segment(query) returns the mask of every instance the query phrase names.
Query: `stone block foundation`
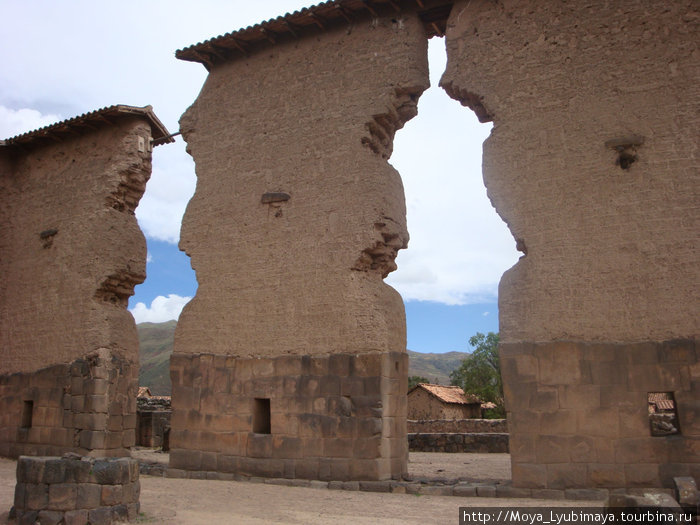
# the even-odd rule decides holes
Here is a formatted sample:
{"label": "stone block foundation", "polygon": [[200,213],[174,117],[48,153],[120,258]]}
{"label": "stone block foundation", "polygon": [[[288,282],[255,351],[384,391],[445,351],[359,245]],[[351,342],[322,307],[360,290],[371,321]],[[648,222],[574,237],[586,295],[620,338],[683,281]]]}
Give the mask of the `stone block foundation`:
{"label": "stone block foundation", "polygon": [[172,405],[170,470],[232,473],[273,478],[331,480],[369,480],[398,479],[407,473],[406,404],[408,354],[397,352],[374,352],[361,354],[341,354],[310,356],[286,356],[271,358],[239,358],[227,356],[174,354],[171,359]]}
{"label": "stone block foundation", "polygon": [[[596,488],[674,487],[672,478],[682,476],[700,478],[700,367],[694,338],[655,343],[592,343],[570,342],[501,344],[500,351],[510,434],[513,485],[518,487],[560,489],[589,487]],[[653,391],[671,394],[677,408],[678,432],[662,436],[652,434],[648,398]]]}
{"label": "stone block foundation", "polygon": [[134,520],[138,515],[139,511],[140,484],[138,462],[130,458],[120,458],[98,459],[75,456],[53,457],[33,457],[21,456],[18,461],[14,505],[12,512],[18,523],[64,525],[108,525],[116,521]]}
{"label": "stone block foundation", "polygon": [[137,365],[106,349],[100,349],[70,363],[50,366],[33,372],[0,375],[0,456],[16,458],[22,455],[60,455],[69,451],[83,455],[119,457],[129,455],[129,448],[134,445],[136,420]]}

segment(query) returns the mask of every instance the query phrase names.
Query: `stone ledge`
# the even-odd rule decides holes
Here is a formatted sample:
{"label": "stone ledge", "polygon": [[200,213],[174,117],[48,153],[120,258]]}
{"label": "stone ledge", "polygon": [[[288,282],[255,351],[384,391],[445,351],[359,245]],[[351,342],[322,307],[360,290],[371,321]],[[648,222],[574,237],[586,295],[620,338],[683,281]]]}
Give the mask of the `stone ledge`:
{"label": "stone ledge", "polygon": [[[577,501],[586,500],[605,501],[611,492],[607,489],[583,490],[563,490],[551,489],[543,490],[512,487],[509,482],[465,482],[457,480],[449,480],[433,481],[424,479],[418,480],[347,481],[325,481],[315,480],[253,477],[237,474],[232,477],[234,481],[241,481],[285,486],[308,487],[319,489],[391,493],[402,494],[497,498],[540,498]],[[167,478],[210,479],[225,481],[232,480],[230,474],[172,469],[168,468],[163,475]],[[635,491],[640,489],[629,489]]]}

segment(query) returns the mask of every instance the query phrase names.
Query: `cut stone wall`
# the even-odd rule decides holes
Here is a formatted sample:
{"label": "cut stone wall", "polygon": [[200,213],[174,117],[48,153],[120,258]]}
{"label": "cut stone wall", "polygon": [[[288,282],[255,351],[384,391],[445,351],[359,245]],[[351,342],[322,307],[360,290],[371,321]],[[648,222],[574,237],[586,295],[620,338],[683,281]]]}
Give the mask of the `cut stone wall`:
{"label": "cut stone wall", "polygon": [[69,451],[90,456],[128,456],[130,447],[134,445],[134,430],[136,423],[135,399],[137,370],[133,362],[124,360],[104,349],[67,364],[55,365],[30,373],[18,373],[0,376],[0,455],[13,458],[23,455],[57,455]]}
{"label": "cut stone wall", "polygon": [[[574,486],[599,487],[673,487],[673,476],[700,476],[700,384],[693,372],[699,367],[695,341],[677,340],[672,342],[627,344],[573,343],[508,344],[501,345],[501,359],[508,406],[513,477],[522,487],[568,488]],[[651,436],[648,407],[648,392],[674,392],[681,434],[666,436]]]}
{"label": "cut stone wall", "polygon": [[172,413],[172,410],[137,410],[136,438],[136,445],[146,447],[162,447],[164,451],[167,451],[169,446],[168,435]]}
{"label": "cut stone wall", "polygon": [[[399,478],[406,473],[407,449],[405,420],[408,360],[406,352],[378,352],[359,354],[340,353],[327,356],[284,356],[273,358],[242,358],[208,355],[189,356],[174,354],[171,361],[173,399],[177,399],[171,423],[170,475],[178,475],[177,471],[214,471],[266,477],[333,480],[350,480]],[[269,425],[266,431],[256,430],[256,399],[269,399]]]}
{"label": "cut stone wall", "polygon": [[509,435],[505,433],[411,433],[407,434],[410,452],[435,452],[458,453],[509,453]]}
{"label": "cut stone wall", "polygon": [[197,99],[180,120],[181,130],[196,164],[197,189],[184,214],[180,246],[189,255],[199,283],[196,297],[184,308],[175,333],[175,353],[251,356],[269,356],[405,350],[405,320],[401,297],[381,279],[394,269],[395,253],[407,244],[404,195],[400,176],[382,154],[367,146],[379,130],[374,121],[381,115],[387,122],[386,148],[390,148],[393,131],[416,113],[417,98],[428,85],[427,43],[421,21],[415,16],[368,20],[349,27],[326,32],[320,38],[306,38],[212,68]]}
{"label": "cut stone wall", "polygon": [[[302,38],[213,66],[197,99],[180,120],[181,130],[196,164],[198,186],[183,219],[180,247],[189,254],[199,285],[196,296],[183,310],[176,330],[172,365],[173,385],[172,468],[193,470],[236,469],[271,476],[291,464],[296,478],[381,479],[400,476],[406,469],[405,403],[378,404],[406,380],[395,370],[386,375],[380,362],[405,364],[405,320],[402,299],[382,279],[395,268],[394,257],[407,243],[404,194],[399,174],[388,163],[394,132],[416,113],[417,99],[428,85],[427,46],[423,24],[415,14],[360,19],[348,26],[328,30],[318,37]],[[276,372],[277,362],[293,368],[352,359],[367,372],[310,373],[324,380],[314,386],[290,372]],[[256,396],[269,399],[273,416],[271,436],[250,435],[251,399]],[[239,383],[229,395],[216,391],[208,366],[217,358],[237,363],[231,370]],[[220,398],[244,411],[240,416],[230,410],[222,420],[209,406]],[[370,389],[367,394],[340,393],[339,380],[349,381]],[[337,410],[351,412],[340,438],[324,425],[339,425]],[[210,436],[235,429],[230,445],[209,441]],[[242,375],[246,369],[262,375],[270,385],[258,387],[259,379]],[[321,392],[331,388],[332,406]]]}
{"label": "cut stone wall", "polygon": [[407,431],[410,433],[508,433],[508,427],[507,420],[503,419],[463,419],[441,420],[413,420],[409,419],[407,422]]}
{"label": "cut stone wall", "polygon": [[[494,128],[484,147],[484,179],[491,202],[508,225],[524,257],[502,277],[499,290],[501,356],[510,431],[514,486],[546,488],[671,486],[672,476],[700,475],[700,365],[697,353],[700,268],[697,139],[700,135],[698,35],[698,5],[691,0],[673,2],[632,0],[575,2],[471,0],[455,2],[447,27],[448,68],[440,83],[455,98],[472,107],[483,120],[493,120]],[[681,435],[651,437],[647,411],[648,392],[672,392],[677,402]]]}
{"label": "cut stone wall", "polygon": [[[0,146],[0,276],[0,406],[0,453],[15,457],[19,454],[57,454],[70,450],[99,455],[121,454],[134,443],[136,381],[138,372],[138,339],[134,321],[126,306],[134,286],[145,279],[146,244],[133,213],[151,173],[151,125],[146,117],[124,115],[77,133],[66,133],[55,139],[39,137],[34,143]],[[31,413],[31,429],[25,426]]]}
{"label": "cut stone wall", "polygon": [[26,523],[86,525],[91,524],[108,525],[112,523],[136,519],[139,512],[140,483],[138,461],[130,458],[100,459],[72,457],[24,457],[19,457],[13,507],[11,513],[20,524]]}

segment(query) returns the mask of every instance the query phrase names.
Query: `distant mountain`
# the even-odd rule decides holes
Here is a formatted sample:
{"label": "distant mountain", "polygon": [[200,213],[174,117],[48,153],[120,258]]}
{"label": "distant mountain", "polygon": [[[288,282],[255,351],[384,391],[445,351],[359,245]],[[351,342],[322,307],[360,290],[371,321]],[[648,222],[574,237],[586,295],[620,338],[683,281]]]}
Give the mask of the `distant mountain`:
{"label": "distant mountain", "polygon": [[459,352],[455,351],[444,353],[421,353],[408,350],[409,360],[409,376],[420,376],[429,380],[429,382],[444,385],[450,385],[449,373],[460,366],[462,362],[469,354],[465,352]]}
{"label": "distant mountain", "polygon": [[[169,361],[173,346],[174,333],[177,322],[175,320],[162,323],[142,323],[137,325],[140,343],[140,363],[139,386],[148,386],[154,395],[171,395],[171,386],[169,372]],[[430,382],[449,386],[449,373],[461,365],[462,360],[469,354],[463,352],[433,353],[421,353],[408,350],[409,360],[409,376],[418,376],[425,377]]]}
{"label": "distant mountain", "polygon": [[171,385],[169,371],[169,362],[173,347],[174,332],[177,322],[173,320],[162,323],[142,323],[137,325],[140,344],[140,349],[139,353],[140,359],[139,385],[149,387],[153,395],[171,395]]}

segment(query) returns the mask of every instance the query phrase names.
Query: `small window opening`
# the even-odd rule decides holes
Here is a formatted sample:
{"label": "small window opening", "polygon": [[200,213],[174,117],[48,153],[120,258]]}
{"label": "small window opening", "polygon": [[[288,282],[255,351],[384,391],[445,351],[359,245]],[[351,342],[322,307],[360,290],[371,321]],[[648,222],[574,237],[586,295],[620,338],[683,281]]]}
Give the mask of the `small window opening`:
{"label": "small window opening", "polygon": [[253,432],[261,434],[271,434],[270,398],[255,398],[254,401],[253,424]]}
{"label": "small window opening", "polygon": [[672,392],[648,392],[648,406],[650,430],[652,436],[664,436],[680,434],[680,429],[678,421],[677,406]]}
{"label": "small window opening", "polygon": [[33,406],[33,401],[29,400],[25,400],[23,404],[22,418],[21,423],[21,428],[32,428]]}

